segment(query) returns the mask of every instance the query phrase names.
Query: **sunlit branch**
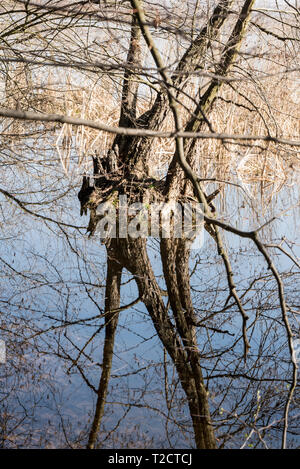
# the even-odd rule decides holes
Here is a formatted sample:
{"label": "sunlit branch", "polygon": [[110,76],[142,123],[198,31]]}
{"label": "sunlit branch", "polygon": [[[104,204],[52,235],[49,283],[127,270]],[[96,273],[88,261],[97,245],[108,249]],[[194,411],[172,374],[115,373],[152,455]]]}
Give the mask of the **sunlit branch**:
{"label": "sunlit branch", "polygon": [[37,113],[29,111],[22,111],[11,109],[0,108],[0,116],[4,117],[30,121],[47,122],[65,123],[77,126],[84,126],[114,134],[117,134],[127,136],[136,136],[154,138],[172,139],[177,138],[204,139],[213,139],[225,141],[257,141],[272,142],[292,146],[300,146],[300,141],[285,139],[269,135],[247,135],[220,133],[198,132],[185,132],[180,130],[168,131],[158,131],[147,129],[141,129],[117,127],[109,126],[100,122],[57,114]]}

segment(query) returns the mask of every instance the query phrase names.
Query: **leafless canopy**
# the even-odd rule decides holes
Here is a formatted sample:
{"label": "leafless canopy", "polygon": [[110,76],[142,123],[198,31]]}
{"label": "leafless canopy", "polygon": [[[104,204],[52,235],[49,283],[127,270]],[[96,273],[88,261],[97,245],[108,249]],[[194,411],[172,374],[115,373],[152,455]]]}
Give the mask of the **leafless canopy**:
{"label": "leafless canopy", "polygon": [[[93,0],[69,2],[62,0],[3,0],[0,7],[1,41],[1,168],[2,247],[0,257],[4,287],[1,303],[1,331],[13,356],[0,376],[9,390],[2,395],[6,408],[0,416],[3,446],[37,446],[38,432],[31,421],[31,441],[27,429],[29,403],[23,405],[13,381],[12,362],[18,371],[24,366],[21,385],[30,387],[30,374],[24,354],[39,362],[40,370],[32,380],[51,383],[50,360],[63,367],[63,374],[82,381],[95,400],[81,430],[73,434],[58,403],[55,410],[61,424],[53,437],[39,443],[75,447],[98,448],[118,441],[118,430],[132,408],[158,413],[165,426],[165,446],[184,444],[201,449],[232,447],[291,447],[297,444],[297,335],[299,331],[299,291],[294,287],[299,279],[299,243],[291,234],[289,215],[298,211],[300,125],[299,102],[299,1],[226,0],[212,1]],[[201,204],[207,246],[195,252],[190,239],[174,236],[174,223],[167,238],[160,233],[155,239],[108,234],[100,239],[97,231],[103,218],[98,208],[109,202],[121,213],[120,196],[126,197],[129,204],[138,203],[147,208],[156,203]],[[147,342],[158,338],[160,358],[131,356],[126,373],[122,371],[130,347],[122,338],[127,329],[140,340],[141,351]],[[123,409],[123,416],[105,421],[114,403]],[[9,413],[9,399],[17,399],[21,417]],[[130,382],[135,375],[144,380],[136,396]],[[276,234],[278,214],[286,220],[284,234]],[[149,446],[144,435],[123,445]],[[128,378],[126,392],[118,394],[112,382],[123,386]],[[149,397],[155,387],[160,397],[159,404]],[[37,408],[38,398],[31,394],[32,408]],[[41,248],[47,238],[51,248]],[[145,328],[139,332],[140,319]]]}

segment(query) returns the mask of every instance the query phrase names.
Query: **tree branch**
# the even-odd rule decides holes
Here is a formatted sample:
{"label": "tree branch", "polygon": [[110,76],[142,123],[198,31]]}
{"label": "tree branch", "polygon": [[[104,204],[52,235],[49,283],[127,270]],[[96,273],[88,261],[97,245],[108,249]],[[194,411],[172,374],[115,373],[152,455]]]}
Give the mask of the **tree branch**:
{"label": "tree branch", "polygon": [[85,126],[105,132],[127,136],[134,136],[152,138],[173,139],[177,137],[188,139],[214,139],[226,141],[234,140],[235,141],[257,141],[272,142],[296,147],[300,146],[300,140],[292,140],[275,137],[268,135],[250,135],[234,134],[220,133],[198,132],[192,132],[179,130],[169,131],[158,131],[147,129],[140,129],[109,126],[103,123],[64,115],[55,114],[39,113],[28,111],[23,111],[12,109],[8,109],[0,108],[0,116],[4,117],[30,121],[65,123],[77,126]]}

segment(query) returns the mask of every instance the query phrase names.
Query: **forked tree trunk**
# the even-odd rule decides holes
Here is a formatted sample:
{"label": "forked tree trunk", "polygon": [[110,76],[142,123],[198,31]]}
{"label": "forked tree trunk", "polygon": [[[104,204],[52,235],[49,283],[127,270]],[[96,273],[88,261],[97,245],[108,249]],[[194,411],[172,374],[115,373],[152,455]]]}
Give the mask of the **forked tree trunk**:
{"label": "forked tree trunk", "polygon": [[[107,394],[112,362],[115,335],[118,319],[118,310],[120,302],[120,283],[122,267],[126,268],[133,276],[137,285],[140,298],[147,308],[159,338],[170,356],[178,374],[183,389],[187,397],[187,401],[193,425],[196,445],[198,449],[212,449],[216,447],[216,443],[210,415],[208,396],[202,375],[196,339],[192,326],[189,322],[190,312],[184,313],[181,303],[190,304],[189,289],[183,289],[179,296],[177,280],[173,278],[174,283],[170,288],[171,278],[176,270],[175,263],[170,262],[172,273],[165,272],[169,293],[176,294],[179,303],[174,307],[176,324],[180,323],[180,327],[175,327],[170,320],[169,313],[163,301],[160,288],[155,278],[147,252],[145,239],[121,239],[112,240],[108,249],[108,264],[106,290],[105,317],[106,329],[103,356],[103,368],[99,385],[95,412],[87,448],[94,449],[104,411],[104,406]],[[172,241],[168,240],[167,252],[177,252],[177,240]],[[181,258],[181,263],[187,263],[189,258]],[[171,261],[168,254],[163,262]],[[182,277],[183,269],[179,273]]]}
{"label": "forked tree trunk", "polygon": [[[183,239],[160,239],[161,257],[170,306],[170,311],[163,302],[160,288],[155,278],[147,252],[145,238],[111,239],[107,245],[108,261],[106,286],[105,317],[106,330],[103,357],[103,368],[98,390],[95,414],[89,439],[88,448],[94,448],[103,414],[111,369],[115,334],[118,320],[118,311],[120,300],[120,284],[122,268],[126,268],[133,276],[136,282],[141,300],[147,308],[158,336],[174,364],[182,387],[186,395],[194,431],[196,446],[200,449],[212,449],[217,446],[210,414],[208,395],[203,378],[195,330],[195,321],[190,289],[189,268],[189,244]],[[139,40],[142,32],[152,53],[156,45],[146,33],[145,21],[141,21],[141,0],[131,0],[133,14],[130,44],[127,57],[128,67],[124,74],[120,125],[156,130],[160,128],[171,106],[170,95],[174,96],[173,87],[178,92],[187,75],[203,65],[208,48],[229,16],[232,0],[220,0],[207,23],[183,55],[173,77],[166,78],[151,109],[136,119],[137,76],[134,67],[140,63],[141,54]],[[111,194],[127,194],[130,200],[132,187],[143,186],[149,176],[148,166],[153,140],[141,137],[128,137],[118,135],[115,139],[111,149],[108,153],[104,174],[100,170],[103,165],[94,161],[95,189],[88,194],[88,200],[82,208],[89,207],[91,213],[89,230],[92,234],[97,224],[96,208],[98,204],[108,199]],[[234,61],[243,38],[253,5],[255,0],[244,0],[243,6],[216,68],[218,75],[226,76]],[[190,183],[186,184],[186,172],[179,168],[178,156],[176,152],[169,166],[168,175],[163,187],[158,189],[158,199],[166,201],[170,197],[174,200],[178,200],[182,194],[194,194]],[[217,93],[223,81],[218,79],[213,79],[185,126],[185,130],[198,131],[202,125],[207,125],[207,115],[211,109]],[[184,155],[192,171],[196,163],[193,140],[186,140],[183,149]],[[145,186],[135,195],[139,201],[146,195],[151,195]],[[109,169],[114,167],[109,160],[113,152],[118,164],[112,175]],[[212,230],[212,235],[218,242],[218,249],[221,250],[221,244]],[[207,200],[203,190],[199,201]],[[164,67],[158,67],[160,74]]]}

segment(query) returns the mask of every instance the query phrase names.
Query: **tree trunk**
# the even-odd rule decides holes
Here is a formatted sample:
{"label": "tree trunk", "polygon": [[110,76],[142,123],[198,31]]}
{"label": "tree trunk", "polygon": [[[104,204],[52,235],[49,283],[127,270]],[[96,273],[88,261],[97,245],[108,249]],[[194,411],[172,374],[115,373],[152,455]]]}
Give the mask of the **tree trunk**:
{"label": "tree trunk", "polygon": [[[109,239],[108,250],[108,271],[106,289],[106,332],[103,356],[103,370],[99,386],[97,405],[88,447],[94,447],[103,412],[112,360],[115,333],[118,315],[111,311],[119,307],[121,270],[123,266],[134,276],[139,292],[140,297],[149,312],[158,335],[174,364],[187,399],[194,430],[197,448],[206,449],[217,447],[210,416],[208,397],[201,369],[195,327],[194,313],[190,290],[189,267],[189,243],[183,239],[161,239],[161,259],[171,308],[169,312],[163,301],[160,288],[156,281],[147,252],[145,238]],[[142,2],[138,0],[131,0],[133,11],[130,44],[126,62],[131,66],[139,63],[141,58],[139,42],[142,32],[162,77],[162,81],[153,106],[137,119],[136,104],[138,73],[131,67],[124,74],[121,111],[119,124],[146,128],[154,130],[161,127],[168,112],[172,110],[176,122],[177,110],[177,101],[180,89],[186,78],[186,73],[190,73],[202,66],[206,52],[210,46],[210,41],[217,37],[222,26],[230,14],[231,0],[221,0],[216,6],[211,17],[179,61],[173,77],[168,76],[159,54],[143,19]],[[105,175],[101,175],[100,164],[95,164],[96,187],[94,196],[90,198],[89,207],[91,212],[90,225],[92,234],[97,224],[96,207],[102,202],[108,199],[108,194],[126,194],[133,201],[151,200],[151,195],[145,184],[149,178],[149,168],[153,139],[142,137],[116,136],[112,147],[117,159],[116,168],[111,171],[108,152],[106,164],[108,170]],[[193,187],[190,181],[191,176],[187,172],[187,165],[193,171],[195,163],[194,146],[196,140],[186,140],[180,149],[182,154],[180,159],[176,141],[176,150],[169,166],[168,176],[161,189],[157,185],[157,200],[165,202],[170,199],[178,201],[182,195],[193,195]],[[217,69],[219,75],[226,76],[234,61],[244,35],[254,0],[245,0],[233,30],[223,50]],[[186,130],[198,131],[202,125],[210,125],[206,116],[211,109],[217,92],[223,82],[213,78],[204,95],[199,102],[185,126]],[[199,201],[205,205],[207,211],[209,201],[198,184]],[[218,237],[218,250],[222,250],[221,242]],[[225,262],[229,271],[228,263],[224,255]],[[172,313],[175,324],[170,319]],[[187,162],[183,166],[183,158]]]}
{"label": "tree trunk", "polygon": [[[139,238],[134,240],[128,239],[117,240],[115,255],[120,261],[133,275],[137,284],[140,297],[144,303],[151,317],[157,333],[173,362],[177,371],[183,389],[186,395],[194,430],[196,446],[200,449],[212,449],[216,447],[216,443],[210,416],[208,397],[201,370],[198,349],[193,328],[189,323],[189,316],[184,314],[179,298],[177,281],[173,279],[176,284],[171,285],[170,273],[166,271],[166,281],[170,300],[173,304],[173,311],[177,328],[173,325],[169,317],[169,313],[163,301],[160,288],[155,278],[147,252],[145,240]],[[170,256],[162,256],[165,266],[170,265],[167,270],[173,271],[174,263],[170,262]],[[177,251],[176,246],[177,241],[168,239],[168,252]],[[190,304],[190,299],[186,292],[182,292],[185,304]],[[175,304],[172,296],[174,293],[179,304]],[[184,257],[181,261],[188,263],[188,259]]]}
{"label": "tree trunk", "polygon": [[114,258],[114,249],[112,248],[107,250],[108,259],[107,260],[107,275],[106,282],[105,305],[105,340],[103,350],[103,356],[102,371],[97,394],[97,399],[95,412],[87,446],[88,449],[94,449],[101,422],[104,412],[104,407],[106,399],[111,371],[114,346],[115,336],[119,316],[118,309],[120,306],[120,290],[122,267],[118,261]]}

